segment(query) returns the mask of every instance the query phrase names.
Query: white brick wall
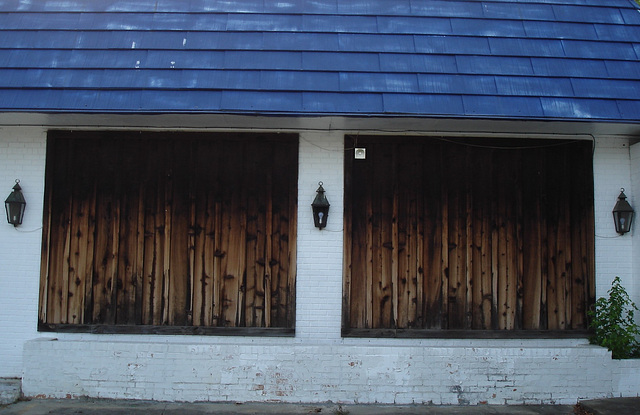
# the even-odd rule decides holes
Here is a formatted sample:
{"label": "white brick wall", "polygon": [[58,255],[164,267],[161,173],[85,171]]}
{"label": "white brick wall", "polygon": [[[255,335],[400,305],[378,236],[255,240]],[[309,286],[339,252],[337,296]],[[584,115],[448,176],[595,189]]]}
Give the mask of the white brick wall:
{"label": "white brick wall", "polygon": [[[318,342],[336,341],[340,339],[340,325],[335,323],[341,321],[342,267],[343,230],[343,168],[344,146],[342,133],[323,132],[317,133],[301,133],[300,140],[298,203],[298,254],[296,335],[302,340]],[[330,206],[326,228],[319,230],[314,227],[311,206],[316,194],[319,182],[323,183]]]}
{"label": "white brick wall", "polygon": [[[41,129],[0,129],[0,171],[8,194],[15,177],[21,177],[28,203],[28,216],[22,230],[37,230],[31,233],[17,233],[8,225],[0,226],[1,283],[0,334],[0,376],[19,376],[24,367],[23,387],[27,396],[82,396],[195,401],[199,400],[228,401],[357,402],[458,404],[463,403],[573,403],[579,398],[639,394],[638,368],[611,360],[607,350],[587,345],[585,340],[472,340],[344,339],[340,337],[342,276],[343,210],[343,132],[304,132],[300,138],[296,338],[102,335],[60,333],[35,333],[39,273],[40,233],[45,137]],[[626,140],[600,139],[595,152],[596,253],[598,290],[605,293],[613,276],[619,275],[628,282],[632,277],[631,237],[616,238],[610,213],[621,186],[631,189],[629,151]],[[313,227],[310,205],[321,180],[331,205],[328,227],[321,231]],[[26,160],[10,167],[16,157]],[[24,344],[24,359],[19,357]]]}
{"label": "white brick wall", "polygon": [[39,277],[43,196],[44,190],[45,140],[45,131],[39,128],[1,127],[0,132],[0,198],[4,201],[11,191],[16,179],[19,179],[27,204],[23,224],[16,228],[7,223],[4,206],[2,210],[0,224],[0,377],[19,377],[22,373],[22,349],[24,341],[36,337],[37,312]]}
{"label": "white brick wall", "polygon": [[[638,254],[640,251],[640,164],[640,142],[631,146],[630,153],[631,177],[631,188],[627,194],[629,202],[635,210],[635,215],[634,224],[632,224],[633,242],[632,241],[633,274],[632,283],[629,289],[633,300],[640,308],[640,255]],[[636,316],[636,320],[640,325],[640,313]]]}
{"label": "white brick wall", "polygon": [[625,194],[632,194],[629,143],[627,139],[603,138],[597,140],[594,155],[595,219],[596,243],[596,287],[597,297],[605,296],[615,276],[619,276],[626,289],[631,290],[633,272],[631,259],[633,254],[632,243],[633,238],[632,234],[618,235],[615,231],[612,214],[612,210],[616,202],[621,188],[625,188]]}
{"label": "white brick wall", "polygon": [[[604,349],[573,341],[526,342],[479,340],[472,346],[459,346],[457,342],[419,341],[363,346],[294,344],[290,341],[280,339],[279,344],[262,346],[251,344],[218,344],[211,338],[211,344],[194,344],[171,342],[57,341],[35,340],[27,343],[25,349],[26,376],[23,381],[23,391],[28,396],[64,398],[86,396],[110,398],[192,401],[261,401],[366,403],[501,404],[573,404],[580,398],[609,397],[620,381],[613,375],[628,369],[617,364]],[[625,387],[633,389],[628,381]]]}

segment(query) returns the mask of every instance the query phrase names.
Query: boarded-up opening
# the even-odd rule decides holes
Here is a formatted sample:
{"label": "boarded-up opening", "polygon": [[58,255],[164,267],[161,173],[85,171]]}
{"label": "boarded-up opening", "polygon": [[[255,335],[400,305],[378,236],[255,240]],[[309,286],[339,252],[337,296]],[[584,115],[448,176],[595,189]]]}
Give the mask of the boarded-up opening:
{"label": "boarded-up opening", "polygon": [[66,330],[104,332],[213,334],[252,334],[293,335],[295,302],[297,173],[298,138],[290,134],[214,134],[107,132],[51,132],[48,138],[44,230],[39,324],[40,330]]}
{"label": "boarded-up opening", "polygon": [[[592,143],[587,141],[470,139],[348,136],[345,142],[345,259],[343,301],[343,336],[467,336],[496,337],[585,335],[587,327],[587,309],[594,299],[594,243]],[[354,159],[353,147],[366,147],[366,159]]]}

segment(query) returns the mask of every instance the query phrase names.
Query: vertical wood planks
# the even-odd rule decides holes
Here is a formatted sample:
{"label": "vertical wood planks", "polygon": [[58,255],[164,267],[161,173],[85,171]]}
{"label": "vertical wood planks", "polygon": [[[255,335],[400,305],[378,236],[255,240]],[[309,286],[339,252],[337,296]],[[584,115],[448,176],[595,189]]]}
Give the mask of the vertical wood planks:
{"label": "vertical wood planks", "polygon": [[293,135],[231,134],[185,134],[53,132],[48,150],[46,226],[43,242],[43,260],[40,320],[50,324],[166,325],[177,326],[281,327],[294,328],[296,251],[295,246],[297,197],[297,137]]}
{"label": "vertical wood planks", "polygon": [[437,139],[409,137],[358,137],[358,144],[367,147],[367,160],[349,160],[353,155],[347,152],[345,183],[345,306],[348,310],[343,321],[344,328],[385,329],[546,330],[586,329],[586,311],[593,279],[592,200],[580,194],[592,194],[589,143],[540,140]]}
{"label": "vertical wood planks", "polygon": [[358,235],[353,232],[354,205],[352,197],[354,192],[353,183],[356,172],[353,168],[355,145],[355,140],[351,137],[345,137],[344,141],[345,145],[345,160],[344,165],[345,171],[352,174],[344,174],[344,226],[343,251],[343,275],[342,298],[342,327],[363,327],[356,322],[353,325],[351,318],[352,314],[351,310],[356,306],[357,301],[352,293],[352,282],[354,261],[353,250],[353,244],[357,239]]}
{"label": "vertical wood planks", "polygon": [[423,176],[424,189],[423,196],[424,204],[423,208],[424,214],[424,250],[422,254],[424,258],[424,268],[423,291],[424,305],[422,309],[423,328],[436,329],[442,328],[443,288],[444,263],[442,259],[443,233],[440,226],[444,226],[446,214],[443,210],[446,206],[443,199],[439,177],[434,173],[441,170],[441,146],[437,143],[429,149],[425,145],[422,150],[423,162]]}

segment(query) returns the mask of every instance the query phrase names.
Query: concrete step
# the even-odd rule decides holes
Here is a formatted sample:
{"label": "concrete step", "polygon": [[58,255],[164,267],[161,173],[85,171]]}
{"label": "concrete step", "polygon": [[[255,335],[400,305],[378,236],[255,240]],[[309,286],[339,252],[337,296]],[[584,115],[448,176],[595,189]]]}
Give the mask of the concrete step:
{"label": "concrete step", "polygon": [[627,415],[640,414],[640,397],[629,397],[625,398],[617,398],[579,401],[581,407],[590,414],[597,415]]}
{"label": "concrete step", "polygon": [[20,398],[21,394],[21,380],[14,378],[0,378],[0,405],[7,405],[11,404],[15,402]]}

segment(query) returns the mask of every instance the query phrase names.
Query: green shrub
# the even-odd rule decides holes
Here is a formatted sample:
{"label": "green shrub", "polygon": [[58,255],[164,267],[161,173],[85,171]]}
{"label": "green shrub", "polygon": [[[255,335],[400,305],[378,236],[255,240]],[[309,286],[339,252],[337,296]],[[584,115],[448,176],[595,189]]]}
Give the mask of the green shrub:
{"label": "green shrub", "polygon": [[620,278],[616,276],[608,293],[608,298],[601,297],[596,301],[594,309],[588,312],[591,319],[590,328],[594,330],[589,342],[608,348],[612,353],[613,359],[640,357],[640,344],[638,340],[640,333],[640,329],[634,320],[634,312],[639,311],[635,304],[630,299],[626,291],[620,282]]}

